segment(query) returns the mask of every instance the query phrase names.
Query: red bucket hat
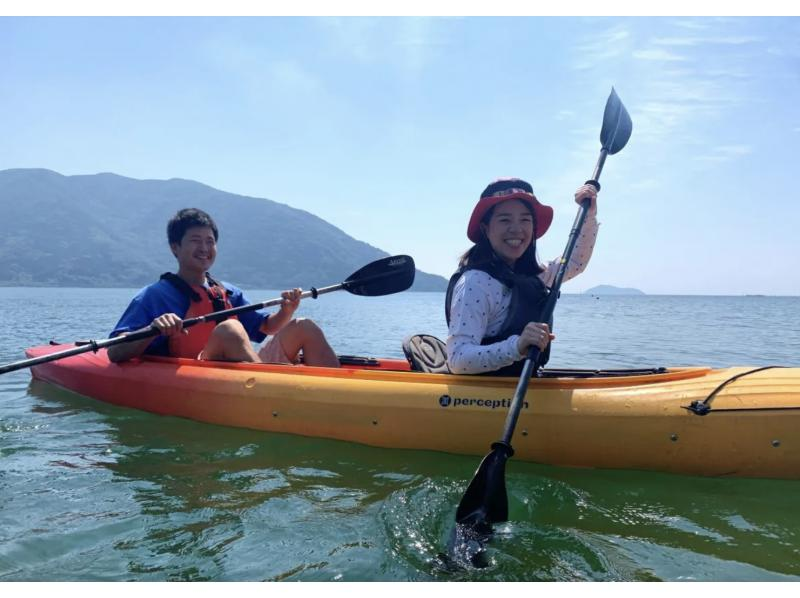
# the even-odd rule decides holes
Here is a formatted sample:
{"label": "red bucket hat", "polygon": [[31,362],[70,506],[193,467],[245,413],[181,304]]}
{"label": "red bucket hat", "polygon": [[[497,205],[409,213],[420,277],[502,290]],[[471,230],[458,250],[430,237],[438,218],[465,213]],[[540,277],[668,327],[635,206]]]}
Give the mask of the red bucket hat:
{"label": "red bucket hat", "polygon": [[467,233],[468,238],[475,243],[479,242],[481,235],[480,224],[485,215],[492,207],[501,202],[513,199],[523,200],[530,205],[534,214],[536,224],[535,237],[537,239],[543,236],[551,225],[553,217],[553,208],[540,203],[534,194],[531,184],[519,178],[503,178],[490,183],[482,193],[472,213],[469,223]]}

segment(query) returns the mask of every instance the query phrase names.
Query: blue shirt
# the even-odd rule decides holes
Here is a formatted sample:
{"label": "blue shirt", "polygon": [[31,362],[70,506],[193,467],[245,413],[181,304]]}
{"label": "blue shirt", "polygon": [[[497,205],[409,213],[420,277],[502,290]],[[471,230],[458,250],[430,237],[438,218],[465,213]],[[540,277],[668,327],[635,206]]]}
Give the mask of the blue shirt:
{"label": "blue shirt", "polygon": [[[142,289],[133,299],[111,333],[110,338],[125,332],[130,332],[149,326],[155,318],[166,313],[174,313],[181,318],[185,318],[190,306],[190,299],[182,293],[171,283],[163,279]],[[251,340],[258,343],[262,342],[267,336],[259,330],[268,314],[255,310],[236,315]],[[228,294],[228,299],[234,308],[250,304],[240,289],[228,283],[221,282]],[[169,347],[167,338],[159,335],[148,345],[145,354],[169,356]]]}

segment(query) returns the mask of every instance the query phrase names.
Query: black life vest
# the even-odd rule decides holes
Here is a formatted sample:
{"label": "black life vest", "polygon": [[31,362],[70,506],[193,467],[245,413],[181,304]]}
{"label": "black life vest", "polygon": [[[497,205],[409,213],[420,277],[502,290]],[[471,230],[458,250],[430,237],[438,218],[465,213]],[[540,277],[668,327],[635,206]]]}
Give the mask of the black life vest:
{"label": "black life vest", "polygon": [[[500,330],[496,335],[483,338],[480,344],[487,345],[496,343],[515,335],[519,335],[529,322],[541,322],[543,313],[550,291],[536,274],[520,274],[513,271],[506,263],[498,259],[486,264],[461,268],[451,276],[446,293],[445,312],[448,327],[450,323],[450,308],[454,287],[461,276],[468,270],[479,270],[485,272],[511,290],[511,298],[506,317]],[[495,376],[520,376],[525,360],[520,360],[512,364],[485,374]],[[550,344],[540,356],[539,364],[543,365],[550,359]],[[552,331],[553,323],[552,316],[548,323]]]}

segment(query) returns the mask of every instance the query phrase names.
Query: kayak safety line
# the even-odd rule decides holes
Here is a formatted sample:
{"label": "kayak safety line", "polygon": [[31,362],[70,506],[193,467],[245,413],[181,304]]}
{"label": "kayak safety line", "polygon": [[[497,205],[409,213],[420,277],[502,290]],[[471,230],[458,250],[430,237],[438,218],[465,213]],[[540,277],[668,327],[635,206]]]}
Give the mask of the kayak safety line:
{"label": "kayak safety line", "polygon": [[[699,416],[704,416],[712,411],[711,403],[718,393],[729,384],[745,376],[769,369],[786,367],[784,366],[776,366],[772,365],[758,368],[741,373],[734,376],[725,381],[712,391],[706,399],[702,401],[698,400],[693,401],[689,406],[683,406],[681,407]],[[739,408],[719,409],[713,410],[717,412],[744,411],[794,410],[800,407],[765,407],[763,408]]]}

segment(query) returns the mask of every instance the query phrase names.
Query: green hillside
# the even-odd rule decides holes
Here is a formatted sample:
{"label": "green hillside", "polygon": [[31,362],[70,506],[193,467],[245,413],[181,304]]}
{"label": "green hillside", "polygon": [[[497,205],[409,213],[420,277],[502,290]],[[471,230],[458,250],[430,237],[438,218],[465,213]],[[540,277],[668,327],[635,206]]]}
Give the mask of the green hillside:
{"label": "green hillside", "polygon": [[[179,208],[198,207],[210,213],[220,228],[219,255],[213,274],[244,287],[280,289],[296,286],[305,287],[339,283],[362,265],[389,254],[358,240],[314,215],[271,200],[227,193],[190,180],[137,180],[113,174],[66,176],[44,169],[15,169],[0,171],[0,285],[82,286],[87,287],[140,287],[155,280],[159,274],[176,266],[166,241],[166,222]],[[413,290],[442,291],[447,285],[443,277],[418,272]]]}

